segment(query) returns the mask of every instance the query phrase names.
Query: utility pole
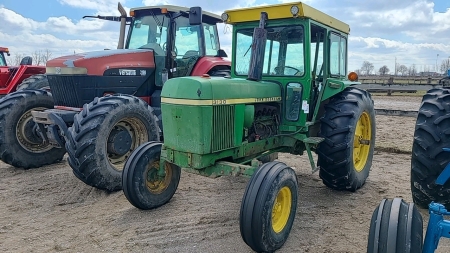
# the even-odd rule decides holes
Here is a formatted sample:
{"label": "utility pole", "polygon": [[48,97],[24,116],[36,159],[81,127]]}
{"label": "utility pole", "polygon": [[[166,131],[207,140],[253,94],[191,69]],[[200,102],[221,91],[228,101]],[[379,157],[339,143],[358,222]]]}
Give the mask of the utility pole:
{"label": "utility pole", "polygon": [[395,63],[394,72],[394,76],[397,76],[397,60],[395,56]]}
{"label": "utility pole", "polygon": [[438,73],[438,67],[437,63],[439,55],[440,54],[437,54],[436,63],[435,67],[436,65],[435,69],[436,71],[434,72]]}

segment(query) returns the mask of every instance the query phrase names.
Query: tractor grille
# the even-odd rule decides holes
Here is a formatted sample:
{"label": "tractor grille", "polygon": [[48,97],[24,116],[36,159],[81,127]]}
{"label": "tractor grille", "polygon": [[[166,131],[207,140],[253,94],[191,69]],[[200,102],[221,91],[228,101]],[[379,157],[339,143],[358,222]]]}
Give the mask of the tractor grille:
{"label": "tractor grille", "polygon": [[213,152],[222,150],[230,148],[234,146],[234,129],[235,109],[233,105],[223,105],[219,106],[213,106],[213,120],[212,143],[212,150]]}
{"label": "tractor grille", "polygon": [[83,105],[80,100],[77,87],[77,80],[80,81],[79,78],[71,76],[48,76],[49,83],[53,99],[56,105],[64,106],[81,108]]}

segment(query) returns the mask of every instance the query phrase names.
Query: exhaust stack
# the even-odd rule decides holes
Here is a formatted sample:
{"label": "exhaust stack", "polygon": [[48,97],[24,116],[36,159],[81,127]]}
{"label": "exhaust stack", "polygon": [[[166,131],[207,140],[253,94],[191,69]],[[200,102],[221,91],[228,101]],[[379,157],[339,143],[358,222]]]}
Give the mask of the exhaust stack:
{"label": "exhaust stack", "polygon": [[119,1],[118,4],[118,11],[120,12],[121,16],[120,32],[119,36],[118,49],[123,49],[124,47],[124,42],[125,32],[127,13]]}
{"label": "exhaust stack", "polygon": [[248,80],[256,81],[260,81],[262,77],[263,66],[264,62],[264,57],[267,38],[267,30],[265,30],[265,23],[268,18],[268,14],[265,12],[261,12],[260,22],[259,23],[259,27],[254,28],[253,39],[251,47],[251,56],[248,76]]}

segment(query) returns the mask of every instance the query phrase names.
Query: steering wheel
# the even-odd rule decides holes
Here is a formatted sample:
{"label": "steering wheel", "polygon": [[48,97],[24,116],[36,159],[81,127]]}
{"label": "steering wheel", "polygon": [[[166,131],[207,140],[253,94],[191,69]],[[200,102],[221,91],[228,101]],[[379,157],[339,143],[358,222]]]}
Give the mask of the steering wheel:
{"label": "steering wheel", "polygon": [[295,70],[296,72],[293,74],[294,76],[301,72],[302,71],[298,69],[290,66],[284,66],[284,68],[287,68]]}
{"label": "steering wheel", "polygon": [[[167,51],[166,48],[167,44],[166,46],[166,42],[164,42],[162,47],[165,53]],[[178,54],[178,52],[176,47],[174,44],[174,51],[177,56]]]}

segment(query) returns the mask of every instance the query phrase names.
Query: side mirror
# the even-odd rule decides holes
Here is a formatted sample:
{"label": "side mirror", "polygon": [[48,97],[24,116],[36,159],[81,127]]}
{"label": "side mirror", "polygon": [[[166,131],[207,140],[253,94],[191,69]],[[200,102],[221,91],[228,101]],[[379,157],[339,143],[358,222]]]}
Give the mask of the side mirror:
{"label": "side mirror", "polygon": [[226,53],[223,49],[219,49],[217,52],[217,55],[215,56],[220,57],[228,57]]}
{"label": "side mirror", "polygon": [[201,7],[191,7],[189,11],[189,24],[192,25],[200,25],[202,22],[202,11]]}

